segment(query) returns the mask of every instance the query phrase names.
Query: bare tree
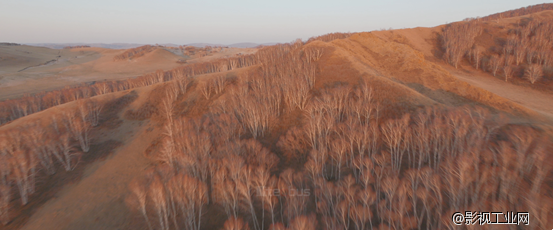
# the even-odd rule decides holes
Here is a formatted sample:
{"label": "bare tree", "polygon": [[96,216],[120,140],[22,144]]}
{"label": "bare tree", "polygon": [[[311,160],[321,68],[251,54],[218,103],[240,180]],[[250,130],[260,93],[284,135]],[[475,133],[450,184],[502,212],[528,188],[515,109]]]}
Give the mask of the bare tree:
{"label": "bare tree", "polygon": [[254,195],[255,191],[254,182],[254,170],[251,166],[247,166],[242,168],[240,174],[240,178],[237,184],[237,186],[241,199],[245,206],[245,210],[249,211],[251,215],[252,220],[254,229],[260,229],[260,223],[259,225],[254,204]]}
{"label": "bare tree", "polygon": [[47,148],[62,165],[66,171],[70,171],[74,170],[78,163],[81,157],[81,153],[75,150],[72,145],[70,135],[66,133],[51,141],[47,143]]}
{"label": "bare tree", "polygon": [[9,209],[10,211],[11,191],[11,184],[6,184],[2,183],[1,185],[0,183],[0,221],[3,225],[7,225],[9,223],[10,219],[10,214]]}
{"label": "bare tree", "polygon": [[311,215],[309,216],[299,216],[295,218],[291,221],[289,229],[292,230],[315,230],[317,225],[317,221],[315,217],[316,216]]}
{"label": "bare tree", "polygon": [[21,199],[21,203],[24,205],[28,203],[28,199],[29,195],[34,193],[35,187],[35,183],[36,169],[37,163],[34,156],[28,152],[24,152],[19,150],[19,151],[14,152],[14,156],[12,160],[12,166],[16,184],[19,190],[19,194]]}
{"label": "bare tree", "polygon": [[223,159],[221,164],[225,166],[220,170],[213,176],[214,184],[214,188],[215,198],[216,202],[223,206],[228,217],[238,218],[240,195],[237,185],[240,175],[240,168],[244,166],[244,161],[241,157],[231,154],[230,156]]}
{"label": "bare tree", "polygon": [[111,90],[109,85],[107,84],[109,83],[104,82],[103,83],[97,84],[95,84],[97,93],[98,95],[102,95],[110,92]]}
{"label": "bare tree", "polygon": [[497,71],[499,70],[502,65],[503,61],[503,59],[502,58],[495,55],[490,58],[488,63],[488,67],[494,76],[496,76]]}
{"label": "bare tree", "polygon": [[310,63],[314,61],[317,61],[322,57],[323,53],[323,48],[321,47],[314,47],[312,46],[304,49],[304,54],[307,58],[306,59],[308,63]]}
{"label": "bare tree", "polygon": [[49,143],[47,142],[52,142],[47,135],[48,135],[42,127],[40,123],[38,122],[33,124],[26,127],[28,131],[29,129],[28,135],[28,139],[27,144],[34,155],[38,160],[40,164],[46,171],[50,175],[55,173],[54,161],[53,160],[52,153],[47,147]]}
{"label": "bare tree", "polygon": [[408,127],[409,120],[409,116],[405,115],[402,119],[394,120],[387,121],[382,129],[382,133],[384,140],[388,146],[391,157],[392,163],[392,169],[397,175],[401,168],[402,160],[405,149],[401,147],[406,145],[402,142],[409,141],[404,138]]}
{"label": "bare tree", "polygon": [[166,97],[171,99],[173,101],[177,100],[178,97],[181,93],[181,91],[176,81],[170,81],[172,82],[168,82],[165,86],[165,93]]}
{"label": "bare tree", "polygon": [[225,221],[223,228],[225,230],[248,230],[250,229],[248,224],[243,221],[242,218],[239,218],[231,217]]}
{"label": "bare tree", "polygon": [[295,217],[307,214],[306,209],[307,202],[310,195],[303,173],[298,173],[294,174],[293,170],[289,169],[281,173],[278,184],[279,190],[280,192],[281,204],[284,200],[283,208],[284,214],[287,223],[291,223],[291,222]]}
{"label": "bare tree", "polygon": [[357,196],[358,196],[357,200],[361,202],[361,206],[356,208],[354,214],[354,220],[356,228],[358,230],[366,229],[367,221],[371,230],[373,229],[373,225],[372,218],[373,218],[372,207],[377,199],[376,195],[369,186],[357,192]]}
{"label": "bare tree", "polygon": [[508,66],[503,67],[503,72],[505,79],[506,83],[508,80],[508,79],[512,77],[513,73],[513,69],[510,65],[506,65]]}
{"label": "bare tree", "polygon": [[522,45],[517,45],[514,50],[515,61],[516,65],[517,65],[521,64],[524,60],[524,58],[526,54],[526,48]]}
{"label": "bare tree", "polygon": [[513,57],[515,56],[509,55],[504,55],[503,58],[504,62],[503,63],[504,66],[508,66],[512,64],[513,63],[515,58]]}
{"label": "bare tree", "polygon": [[190,82],[190,78],[186,76],[184,76],[184,74],[177,76],[175,81],[177,85],[179,90],[180,90],[180,94],[185,94],[187,91],[188,86]]}
{"label": "bare tree", "polygon": [[203,81],[198,82],[198,87],[203,96],[208,100],[209,100],[212,95],[212,85],[210,81],[205,80]]}
{"label": "bare tree", "polygon": [[90,113],[91,111],[90,117],[91,115],[90,122],[93,127],[94,127],[98,126],[100,121],[100,115],[102,111],[103,107],[103,104],[100,104],[100,102],[96,100],[91,100],[90,105]]}
{"label": "bare tree", "polygon": [[75,113],[68,112],[64,113],[64,124],[71,134],[74,139],[78,141],[83,152],[87,153],[90,148],[90,140],[89,133],[91,129],[90,124],[87,120],[83,120],[82,117],[75,116]]}
{"label": "bare tree", "polygon": [[[386,194],[386,198],[385,198],[387,205],[386,205],[389,211],[393,212],[394,204],[394,200],[396,200],[397,193],[396,192],[398,188],[399,182],[400,181],[398,177],[394,176],[384,178],[382,185],[382,188],[385,194]],[[387,221],[389,225],[393,228],[397,228],[397,226],[395,226],[395,221],[392,221],[392,216],[393,215],[390,214],[386,215],[388,220]]]}
{"label": "bare tree", "polygon": [[160,69],[161,70],[157,70],[154,74],[154,78],[156,79],[156,83],[160,83],[165,81],[165,73],[164,71]]}
{"label": "bare tree", "polygon": [[474,40],[481,32],[481,27],[475,22],[461,22],[457,23],[449,24],[444,30],[442,36],[443,41],[443,45],[445,49],[445,58],[449,63],[457,68],[459,63],[462,59],[465,54],[467,54],[470,49],[474,44]]}
{"label": "bare tree", "polygon": [[35,182],[38,162],[34,154],[23,145],[25,145],[23,137],[19,130],[8,130],[9,135],[6,135],[0,139],[1,148],[0,149],[0,153],[3,159],[1,160],[10,160],[6,163],[10,164],[6,168],[2,169],[4,187],[10,183],[7,180],[10,172],[4,170],[10,169],[15,183],[19,191],[21,202],[24,205],[28,203],[28,196],[34,193],[35,189]]}
{"label": "bare tree", "polygon": [[[418,195],[419,191],[419,187],[421,183],[421,170],[419,169],[409,169],[406,173],[407,178],[410,183],[410,186],[411,190],[408,194],[410,195],[413,209],[413,214],[416,220],[417,224],[417,229],[418,227],[419,229],[422,224],[424,211],[419,213],[417,206],[419,200]],[[428,170],[428,168],[424,169],[422,170]]]}
{"label": "bare tree", "polygon": [[525,71],[524,77],[527,79],[533,84],[539,80],[540,80],[543,75],[542,69],[541,66],[534,64],[535,65],[530,65]]}
{"label": "bare tree", "polygon": [[221,93],[224,89],[226,84],[226,78],[223,76],[218,76],[213,80],[215,87],[214,86],[216,95],[217,94]]}
{"label": "bare tree", "polygon": [[[164,114],[168,125],[171,126],[172,126],[173,122],[174,105],[174,98],[170,97],[165,97],[162,102],[163,108],[163,114]],[[170,126],[169,128],[171,128]]]}
{"label": "bare tree", "polygon": [[482,57],[483,49],[483,48],[479,46],[476,46],[471,49],[471,54],[473,61],[475,69],[478,69],[480,65]]}
{"label": "bare tree", "polygon": [[304,156],[303,152],[307,148],[308,144],[307,138],[305,136],[305,132],[297,127],[291,127],[284,136],[283,134],[277,143],[277,147],[279,147],[283,152],[283,153],[289,161],[302,161]]}
{"label": "bare tree", "polygon": [[338,209],[337,210],[339,217],[338,219],[340,223],[345,229],[349,229],[352,220],[354,215],[353,213],[356,202],[356,195],[358,190],[358,186],[356,185],[355,180],[351,175],[349,175],[342,180],[341,180],[339,185],[340,187],[340,195],[342,199],[338,205]]}
{"label": "bare tree", "polygon": [[137,202],[141,213],[145,219],[147,223],[149,229],[151,230],[153,229],[149,219],[148,216],[146,203],[147,201],[147,192],[142,184],[137,180],[134,180],[130,183],[129,187]]}
{"label": "bare tree", "polygon": [[535,60],[537,55],[537,51],[532,48],[528,48],[526,51],[526,61],[528,65],[532,65],[534,63],[534,59]]}
{"label": "bare tree", "polygon": [[160,229],[165,230],[169,230],[169,224],[168,220],[169,214],[167,204],[167,200],[166,195],[165,188],[159,176],[155,175],[149,187],[149,195],[154,205],[158,218],[159,226],[160,224]]}
{"label": "bare tree", "polygon": [[[197,230],[201,230],[201,218],[203,214],[203,207],[207,202],[207,195],[208,191],[206,184],[193,177],[190,177],[184,174],[178,174],[170,179],[168,184],[169,188],[168,189],[170,197],[169,201],[174,201],[179,208],[185,223],[184,229]],[[175,218],[177,215],[175,208],[171,203],[173,215]],[[176,218],[174,221],[177,229],[178,228]]]}
{"label": "bare tree", "polygon": [[0,223],[6,225],[10,220],[10,203],[12,194],[11,189],[12,189],[11,180],[12,165],[10,164],[11,158],[7,150],[9,146],[8,139],[0,133]]}

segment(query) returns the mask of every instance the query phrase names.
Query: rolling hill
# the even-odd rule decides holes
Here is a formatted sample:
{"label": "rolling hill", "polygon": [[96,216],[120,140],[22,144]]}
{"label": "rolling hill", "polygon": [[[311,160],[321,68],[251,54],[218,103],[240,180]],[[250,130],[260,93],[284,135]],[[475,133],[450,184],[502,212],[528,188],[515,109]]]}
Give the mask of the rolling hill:
{"label": "rolling hill", "polygon": [[[0,162],[7,162],[0,174],[8,183],[1,184],[0,220],[5,224],[1,229],[376,229],[453,229],[452,214],[466,210],[488,210],[530,212],[532,227],[547,229],[553,218],[553,170],[553,93],[550,88],[551,76],[544,71],[542,79],[534,84],[526,80],[524,71],[538,62],[537,58],[516,64],[507,61],[500,65],[521,69],[509,78],[492,74],[492,59],[503,52],[507,40],[524,27],[522,22],[535,20],[537,29],[553,19],[553,11],[544,10],[490,20],[474,20],[433,27],[318,36],[308,40],[253,49],[229,48],[206,56],[203,49],[187,50],[193,57],[162,47],[146,47],[114,61],[114,57],[129,51],[94,48],[59,50],[26,46],[1,47],[3,60],[9,61],[1,80],[13,85],[2,87],[3,98],[20,96],[26,87],[51,83],[40,91],[66,86],[42,75],[60,75],[64,81],[87,82],[108,79],[104,84],[62,89],[57,95],[63,103],[36,111],[26,110],[51,99],[31,97],[5,104],[5,112],[24,111],[24,115],[0,126]],[[446,58],[452,49],[445,37],[447,29],[478,26],[479,32],[457,62]],[[473,50],[481,46],[482,62],[475,61]],[[68,164],[75,166],[70,171],[61,167]],[[59,155],[64,150],[75,155]],[[515,53],[505,51],[506,59]],[[186,59],[186,64],[177,64],[180,59]]]}
{"label": "rolling hill", "polygon": [[[177,62],[185,60],[191,62],[196,58],[203,57],[197,55],[185,56],[179,51],[163,47],[158,47],[143,57],[125,62],[115,62],[113,58],[127,50],[120,50],[100,48],[53,49],[23,45],[17,46],[0,45],[0,69],[0,100],[20,97],[26,94],[30,94],[58,89],[65,87],[98,81],[125,79],[139,76],[159,70],[170,70],[183,64]],[[203,58],[216,58],[226,56],[232,56],[238,53],[251,53],[252,49],[229,48],[219,53],[212,53]]]}

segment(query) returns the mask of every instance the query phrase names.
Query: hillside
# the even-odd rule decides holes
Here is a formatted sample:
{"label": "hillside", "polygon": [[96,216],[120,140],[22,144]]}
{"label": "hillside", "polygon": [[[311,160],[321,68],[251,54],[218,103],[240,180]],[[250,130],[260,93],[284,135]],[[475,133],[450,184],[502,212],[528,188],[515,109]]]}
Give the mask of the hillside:
{"label": "hillside", "polygon": [[20,97],[26,94],[30,94],[58,89],[68,86],[74,86],[85,83],[108,80],[120,80],[139,76],[159,70],[169,70],[183,65],[182,61],[192,61],[197,58],[231,56],[241,53],[247,54],[256,51],[250,48],[245,49],[235,48],[227,49],[222,53],[211,53],[205,56],[199,55],[183,55],[181,51],[175,51],[165,47],[154,47],[152,51],[142,57],[124,62],[114,61],[114,57],[128,51],[101,48],[53,49],[23,45],[21,46],[0,46],[0,100]]}
{"label": "hillside", "polygon": [[[551,75],[543,74],[541,80],[530,84],[523,75],[531,66],[550,67],[547,55],[524,62],[503,62],[500,67],[520,69],[522,74],[504,78],[493,73],[492,59],[500,56],[510,36],[526,27],[521,21],[536,20],[529,40],[553,17],[553,11],[544,10],[527,15],[490,20],[458,22],[433,28],[419,28],[346,34],[337,33],[255,49],[182,47],[174,48],[151,46],[122,50],[91,48],[72,49],[56,55],[49,49],[31,47],[9,48],[11,60],[23,67],[56,57],[59,62],[26,70],[5,75],[12,82],[23,76],[38,76],[45,73],[61,74],[75,82],[95,81],[102,75],[109,81],[54,91],[49,94],[30,96],[0,104],[0,114],[11,114],[0,127],[0,216],[1,229],[282,229],[452,229],[457,227],[451,218],[454,213],[475,210],[528,212],[531,217],[528,228],[549,229],[553,214],[553,93],[550,88]],[[453,31],[465,33],[455,44],[447,35]],[[86,56],[78,63],[65,58],[76,53]],[[41,52],[40,60],[23,51]],[[482,60],[473,57],[479,46]],[[505,61],[515,53],[505,51]]]}
{"label": "hillside", "polygon": [[[474,38],[474,44],[459,63],[458,69],[447,63],[443,47],[442,32],[446,26],[441,26],[433,28],[421,28],[374,32],[375,35],[387,41],[394,41],[408,46],[422,53],[425,59],[439,65],[457,79],[466,82],[531,109],[551,118],[551,108],[552,93],[551,88],[553,77],[547,66],[543,66],[543,77],[535,84],[531,84],[525,77],[525,70],[530,66],[527,62],[527,58],[523,56],[524,61],[515,63],[516,59],[514,50],[505,58],[504,52],[505,48],[509,49],[506,41],[513,40],[513,33],[518,30],[529,21],[540,22],[547,22],[553,19],[553,10],[543,10],[532,14],[494,20],[485,20],[476,22],[482,31],[480,35]],[[474,58],[474,51],[478,51],[479,59],[477,63]],[[511,71],[506,81],[505,77],[505,70]],[[524,54],[523,49],[520,53]]]}

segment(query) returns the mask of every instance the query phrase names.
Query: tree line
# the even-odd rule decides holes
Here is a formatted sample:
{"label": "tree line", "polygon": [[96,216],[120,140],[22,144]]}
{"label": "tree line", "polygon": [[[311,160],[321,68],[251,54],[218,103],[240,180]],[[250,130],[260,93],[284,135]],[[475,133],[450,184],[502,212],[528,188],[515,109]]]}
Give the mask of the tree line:
{"label": "tree line", "polygon": [[148,53],[153,51],[156,47],[156,46],[149,45],[145,45],[143,46],[138,47],[130,49],[129,49],[118,55],[114,56],[113,60],[115,61],[132,59],[133,58],[137,58],[143,56]]}
{"label": "tree line", "polygon": [[10,211],[17,197],[20,201],[22,207],[29,202],[29,196],[35,193],[37,181],[41,178],[52,176],[60,168],[66,171],[73,171],[78,164],[83,154],[89,152],[91,144],[91,136],[90,132],[92,128],[99,125],[103,104],[93,99],[79,99],[75,108],[52,115],[46,121],[38,119],[20,126],[1,130],[0,135],[0,222],[5,225],[13,218]]}
{"label": "tree line", "polygon": [[68,86],[58,90],[25,95],[21,98],[5,100],[0,102],[0,125],[7,123],[11,121],[46,109],[55,106],[80,99],[136,88],[150,85],[175,79],[210,73],[225,71],[251,66],[258,63],[257,58],[253,55],[243,55],[235,57],[221,59],[208,62],[197,63],[175,68],[168,71],[159,70],[153,73],[146,74],[140,77],[123,80],[106,81],[87,83],[76,86]]}
{"label": "tree line", "polygon": [[[67,86],[62,89],[32,94],[27,94],[20,98],[0,101],[0,126],[11,121],[46,109],[55,106],[79,99],[84,98],[146,86],[179,78],[187,78],[198,75],[225,71],[257,65],[265,58],[263,53],[275,47],[285,47],[289,45],[285,44],[278,44],[278,45],[261,48],[257,53],[253,54],[218,59],[213,61],[190,64],[178,67],[168,71],[159,70],[139,77],[122,80],[105,81],[86,83],[75,86]],[[346,38],[349,34],[334,33],[312,38],[309,41],[318,40],[330,41],[333,39]],[[306,51],[306,55],[310,56],[307,61],[320,58],[322,54],[320,49]],[[206,50],[217,50],[221,47],[207,47]],[[131,50],[144,50],[144,47]],[[189,47],[181,47],[183,50]]]}
{"label": "tree line", "polygon": [[[6,122],[65,103],[76,101],[76,107],[53,115],[49,119],[37,120],[30,123],[2,130],[0,134],[0,160],[1,166],[0,183],[0,220],[5,226],[13,217],[10,211],[16,199],[20,200],[22,207],[29,202],[29,196],[35,193],[37,178],[52,176],[60,167],[67,171],[71,171],[75,169],[83,154],[90,150],[91,140],[90,132],[92,128],[99,125],[101,113],[104,105],[91,97],[95,96],[169,81],[166,93],[166,98],[163,102],[161,107],[168,121],[173,121],[174,103],[178,96],[186,93],[192,82],[192,77],[196,75],[226,71],[255,65],[265,57],[261,55],[241,55],[241,56],[194,64],[167,71],[159,71],[136,78],[119,81],[102,82],[74,87],[67,87],[62,90],[53,91],[1,102],[2,121]],[[212,94],[220,94],[228,84],[228,79],[219,77],[206,82],[198,81],[198,88],[208,100]],[[267,125],[267,121],[262,121],[259,114],[251,114],[239,118],[249,123],[242,128],[253,130],[266,130],[268,127],[258,128],[260,123]],[[246,93],[256,95],[248,103],[264,103],[262,90],[268,90],[268,81]],[[261,53],[273,53],[272,49],[281,51],[291,49],[286,45],[262,48]],[[169,125],[166,130],[167,134],[175,133],[175,139],[179,133],[182,141],[184,137],[183,130],[176,126],[172,130]],[[309,60],[320,59],[321,51],[310,49],[309,54]],[[314,70],[310,68],[304,77],[312,87]],[[221,119],[227,123],[232,130],[238,122],[222,115]],[[236,105],[240,104],[240,93],[235,89],[232,100]],[[286,61],[290,68],[307,68],[307,67]],[[250,148],[260,147],[250,142]],[[251,84],[246,81],[241,84]],[[249,104],[250,108],[255,104]]]}
{"label": "tree line", "polygon": [[553,60],[553,52],[552,48],[553,41],[551,37],[553,33],[553,22],[549,20],[543,20],[535,18],[527,20],[521,19],[514,29],[509,30],[506,35],[506,39],[499,43],[499,47],[494,47],[486,48],[479,45],[476,39],[482,32],[482,26],[484,22],[477,20],[468,20],[447,25],[443,30],[442,37],[442,46],[445,51],[444,56],[444,60],[457,68],[461,61],[466,60],[470,62],[474,68],[490,72],[493,76],[500,76],[506,81],[514,77],[521,77],[534,84],[544,77],[544,70],[551,68]]}
{"label": "tree line", "polygon": [[[259,50],[260,65],[231,84],[223,78],[208,79],[204,100],[211,102],[209,111],[198,117],[179,116],[176,107],[179,96],[167,96],[164,103],[166,117],[162,147],[152,155],[157,163],[143,177],[139,177],[129,185],[133,195],[128,197],[128,204],[141,215],[150,229],[202,229],[206,224],[208,210],[222,212],[227,220],[217,228],[229,229],[436,229],[453,228],[451,213],[463,210],[528,210],[533,216],[532,226],[546,228],[553,204],[546,192],[546,180],[551,174],[548,151],[553,147],[542,131],[528,126],[510,124],[507,118],[477,107],[448,108],[436,106],[388,117],[382,116],[379,101],[375,99],[371,84],[363,80],[354,85],[344,84],[315,88],[319,57],[313,53],[324,53],[325,49],[304,45],[300,40],[292,43]],[[299,114],[300,124],[290,126],[273,144],[265,139],[279,128],[283,118]],[[217,84],[222,85],[222,90],[215,90]]]}
{"label": "tree line", "polygon": [[504,12],[494,14],[484,17],[480,18],[476,18],[476,20],[487,21],[491,21],[504,18],[514,17],[526,15],[543,11],[548,10],[553,10],[553,4],[549,3],[545,3],[541,4],[533,5],[529,6],[520,8],[519,9],[511,10]]}

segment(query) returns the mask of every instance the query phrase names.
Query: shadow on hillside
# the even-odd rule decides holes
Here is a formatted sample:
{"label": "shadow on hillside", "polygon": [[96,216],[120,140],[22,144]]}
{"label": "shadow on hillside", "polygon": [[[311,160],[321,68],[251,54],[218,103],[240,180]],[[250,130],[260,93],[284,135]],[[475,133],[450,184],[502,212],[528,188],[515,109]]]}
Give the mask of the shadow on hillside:
{"label": "shadow on hillside", "polygon": [[36,192],[29,196],[29,203],[22,207],[17,191],[13,191],[15,195],[11,203],[14,205],[11,210],[14,218],[7,226],[0,226],[1,230],[21,229],[29,220],[31,216],[35,213],[49,200],[57,198],[57,194],[65,187],[77,183],[81,180],[88,165],[99,160],[103,160],[112,153],[112,152],[123,143],[113,140],[109,140],[104,142],[91,145],[88,153],[84,154],[76,168],[72,171],[64,171],[61,165],[57,165],[55,174],[50,176],[40,173],[37,179]]}
{"label": "shadow on hillside", "polygon": [[119,117],[119,113],[126,107],[138,98],[137,92],[133,90],[123,96],[107,102],[104,106],[102,110],[103,111],[100,117],[100,124],[101,124],[100,128],[114,129],[120,126],[123,121]]}
{"label": "shadow on hillside", "polygon": [[466,98],[451,92],[446,91],[441,89],[433,90],[423,85],[416,83],[406,83],[405,85],[435,101],[441,104],[451,106],[460,106],[469,104],[470,105],[477,105],[489,109],[493,110],[493,108]]}

